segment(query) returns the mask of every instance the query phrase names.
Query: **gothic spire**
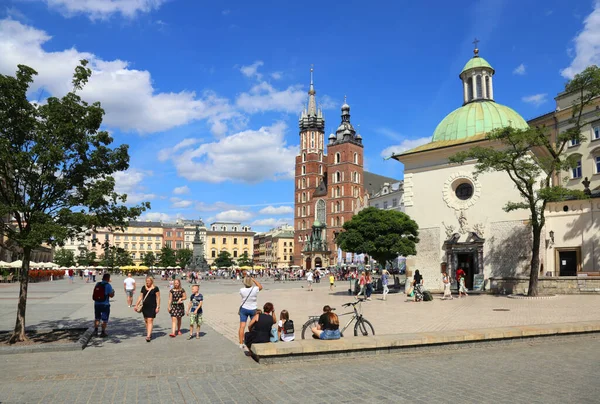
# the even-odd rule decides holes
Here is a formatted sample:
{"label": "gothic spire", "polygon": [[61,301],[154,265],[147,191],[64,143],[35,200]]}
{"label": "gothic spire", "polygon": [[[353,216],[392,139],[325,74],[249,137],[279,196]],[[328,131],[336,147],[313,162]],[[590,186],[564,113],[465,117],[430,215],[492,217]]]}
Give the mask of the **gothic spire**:
{"label": "gothic spire", "polygon": [[313,78],[314,68],[311,64],[310,75],[310,85],[308,93],[308,107],[303,109],[299,121],[299,126],[301,131],[312,129],[323,132],[325,124],[322,109],[317,107],[316,96],[316,92],[314,86],[314,76]]}
{"label": "gothic spire", "polygon": [[311,66],[310,73],[310,87],[308,92],[309,96],[308,109],[308,116],[316,116],[317,114],[316,97],[315,98],[316,92],[314,86],[313,74],[314,70],[313,66]]}

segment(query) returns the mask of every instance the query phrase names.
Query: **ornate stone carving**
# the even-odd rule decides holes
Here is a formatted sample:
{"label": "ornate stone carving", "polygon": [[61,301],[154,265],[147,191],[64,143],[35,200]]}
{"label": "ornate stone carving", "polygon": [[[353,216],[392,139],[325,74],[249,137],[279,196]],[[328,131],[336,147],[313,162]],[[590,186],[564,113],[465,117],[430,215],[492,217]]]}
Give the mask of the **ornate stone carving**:
{"label": "ornate stone carving", "polygon": [[454,235],[455,231],[455,227],[451,225],[446,225],[443,221],[442,223],[445,229],[446,239],[449,239]]}
{"label": "ornate stone carving", "polygon": [[458,218],[459,227],[459,231],[461,234],[465,234],[471,231],[471,228],[469,227],[467,218],[464,210],[460,210],[460,212]]}
{"label": "ornate stone carving", "polygon": [[[481,185],[471,173],[460,171],[450,175],[445,182],[442,193],[443,193],[443,198],[447,206],[458,212],[469,208],[477,202],[481,195]],[[454,185],[461,180],[464,182],[470,182],[473,186],[473,194],[468,200],[461,200],[456,197],[453,185]]]}
{"label": "ornate stone carving", "polygon": [[473,226],[473,232],[475,232],[479,237],[484,238],[484,231],[485,225],[482,223],[478,223],[474,225]]}

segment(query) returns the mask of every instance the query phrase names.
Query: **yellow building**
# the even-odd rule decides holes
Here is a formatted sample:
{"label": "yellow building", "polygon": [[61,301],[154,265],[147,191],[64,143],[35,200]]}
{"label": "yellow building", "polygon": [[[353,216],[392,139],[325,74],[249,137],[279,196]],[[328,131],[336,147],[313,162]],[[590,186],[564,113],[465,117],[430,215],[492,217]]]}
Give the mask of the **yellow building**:
{"label": "yellow building", "polygon": [[232,258],[236,260],[246,252],[251,260],[253,258],[254,238],[255,233],[251,230],[250,226],[243,226],[238,222],[213,222],[208,228],[206,234],[206,249],[208,253],[206,257],[207,262],[212,265],[214,261],[221,251],[226,251],[230,253]]}
{"label": "yellow building", "polygon": [[116,232],[113,234],[114,242],[110,244],[118,248],[122,248],[130,253],[131,257],[136,265],[141,263],[145,253],[150,252],[155,254],[159,253],[163,245],[163,230],[161,222],[141,221],[131,221],[128,227],[124,228],[123,232]]}

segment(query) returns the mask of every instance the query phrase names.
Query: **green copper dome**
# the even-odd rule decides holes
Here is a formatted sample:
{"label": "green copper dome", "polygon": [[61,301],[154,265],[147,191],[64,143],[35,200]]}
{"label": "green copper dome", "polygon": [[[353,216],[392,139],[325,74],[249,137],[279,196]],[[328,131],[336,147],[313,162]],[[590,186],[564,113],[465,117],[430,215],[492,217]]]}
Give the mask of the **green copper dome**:
{"label": "green copper dome", "polygon": [[514,110],[506,106],[498,104],[492,101],[476,101],[465,105],[455,110],[445,117],[437,127],[433,135],[432,141],[443,141],[463,139],[490,132],[495,129],[510,126],[517,129],[525,129],[529,127],[524,119]]}
{"label": "green copper dome", "polygon": [[465,65],[461,72],[461,74],[466,71],[475,68],[487,67],[494,71],[494,70],[490,64],[483,58],[478,56],[475,56],[469,60]]}

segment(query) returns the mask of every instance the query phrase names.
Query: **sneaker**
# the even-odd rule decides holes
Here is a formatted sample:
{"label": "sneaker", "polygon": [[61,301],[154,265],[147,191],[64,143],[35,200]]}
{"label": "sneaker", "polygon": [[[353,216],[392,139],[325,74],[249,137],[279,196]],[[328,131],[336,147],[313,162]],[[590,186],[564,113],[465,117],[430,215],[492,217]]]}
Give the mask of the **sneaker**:
{"label": "sneaker", "polygon": [[95,327],[93,335],[96,337],[98,337],[98,329],[96,328]]}
{"label": "sneaker", "polygon": [[244,344],[241,344],[239,345],[240,349],[244,350],[245,346]]}
{"label": "sneaker", "polygon": [[100,335],[101,338],[105,338],[109,336],[108,335],[106,332],[102,332]]}
{"label": "sneaker", "polygon": [[195,337],[193,335],[189,335],[188,340],[191,340]]}

